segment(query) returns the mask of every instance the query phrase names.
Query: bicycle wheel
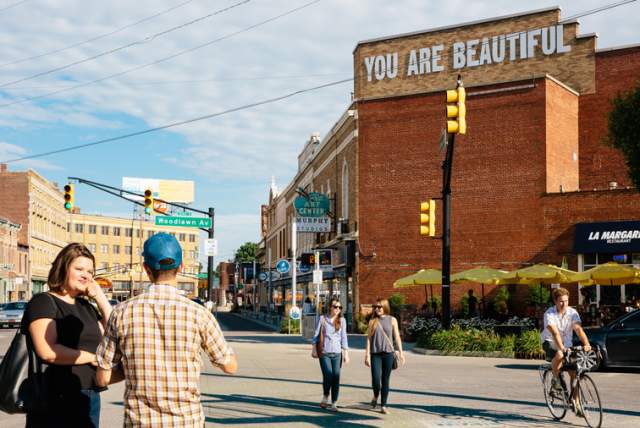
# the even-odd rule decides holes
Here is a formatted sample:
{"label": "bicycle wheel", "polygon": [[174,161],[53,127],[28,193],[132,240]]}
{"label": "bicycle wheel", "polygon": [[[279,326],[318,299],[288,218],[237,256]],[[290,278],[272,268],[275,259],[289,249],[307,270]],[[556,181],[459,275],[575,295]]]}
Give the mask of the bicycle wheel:
{"label": "bicycle wheel", "polygon": [[549,410],[554,419],[561,420],[566,415],[567,409],[567,404],[564,391],[560,392],[557,392],[551,389],[552,384],[553,374],[550,369],[544,372],[543,379],[543,390],[546,403]]}
{"label": "bicycle wheel", "polygon": [[592,428],[600,428],[602,424],[603,416],[601,403],[598,391],[594,382],[588,375],[585,374],[580,377],[579,394],[583,411],[583,416],[588,426]]}

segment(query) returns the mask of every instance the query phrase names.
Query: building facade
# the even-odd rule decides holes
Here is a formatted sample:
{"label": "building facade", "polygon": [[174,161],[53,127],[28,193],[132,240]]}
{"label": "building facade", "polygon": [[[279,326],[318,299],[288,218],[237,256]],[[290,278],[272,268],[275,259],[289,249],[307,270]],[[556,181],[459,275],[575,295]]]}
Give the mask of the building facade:
{"label": "building facade", "polygon": [[[596,34],[580,34],[578,21],[562,22],[558,7],[408,34],[360,42],[354,52],[355,98],[358,114],[358,172],[359,252],[358,267],[361,301],[366,302],[394,293],[393,281],[421,268],[441,268],[442,240],[419,236],[419,202],[441,196],[443,152],[438,144],[445,121],[445,90],[454,88],[459,74],[467,91],[467,133],[456,137],[452,176],[451,237],[451,273],[479,266],[511,270],[539,262],[557,264],[566,258],[570,268],[578,270],[611,260],[640,265],[640,240],[628,238],[640,227],[640,196],[631,187],[622,153],[604,143],[607,135],[607,115],[614,96],[633,89],[640,78],[640,45],[601,50],[596,49]],[[625,238],[607,240],[606,245],[577,245],[581,223],[593,231],[601,227],[624,234]],[[637,292],[633,287],[598,287],[596,300],[613,305]],[[528,292],[527,287],[510,286],[515,312],[520,313]],[[420,287],[402,290],[410,303],[425,303],[425,291]],[[470,286],[452,286],[450,299],[455,309]],[[441,235],[441,208],[438,204],[437,235]],[[577,286],[572,289],[572,303],[577,303]],[[488,298],[495,291],[488,287]]]}
{"label": "building facade", "polygon": [[33,170],[13,172],[9,170],[6,164],[1,164],[0,169],[0,192],[3,196],[5,203],[0,205],[0,215],[13,223],[21,225],[18,235],[18,248],[20,253],[27,257],[26,280],[16,288],[22,298],[29,299],[32,294],[44,291],[50,266],[58,252],[66,245],[66,212],[63,207],[63,194],[58,188],[57,184],[49,181]]}
{"label": "building facade", "polygon": [[[299,271],[297,275],[297,306],[301,306],[307,295],[322,307],[329,296],[338,295],[347,311],[347,318],[351,320],[357,293],[354,253],[358,230],[358,216],[357,193],[358,186],[357,161],[357,111],[349,107],[324,138],[314,133],[307,141],[298,158],[298,171],[294,178],[283,190],[279,190],[273,181],[270,189],[269,202],[263,210],[264,256],[263,271],[274,270],[278,261],[284,259],[291,261],[294,256],[298,261],[303,254],[321,249],[330,251],[331,260],[323,269],[323,282],[318,291],[313,284],[312,273],[308,270]],[[328,232],[296,232],[296,255],[292,253],[293,221],[301,215],[295,211],[294,201],[302,195],[307,195],[313,192],[326,195],[330,202],[329,212],[331,226]],[[259,282],[262,297],[256,299],[262,305],[269,305],[264,310],[274,311],[282,315],[287,313],[292,301],[291,294],[292,276],[289,272],[284,274],[277,273],[270,279]]]}
{"label": "building facade", "polygon": [[0,303],[26,299],[27,293],[27,272],[28,260],[26,252],[19,250],[18,243],[18,234],[22,226],[14,223],[0,217]]}
{"label": "building facade", "polygon": [[114,286],[111,292],[114,298],[123,299],[140,292],[149,285],[149,281],[142,267],[142,251],[145,240],[159,232],[169,233],[176,237],[183,250],[183,270],[178,276],[178,288],[191,298],[198,295],[197,278],[200,268],[198,259],[199,243],[198,228],[158,226],[144,218],[130,219],[88,214],[73,213],[67,215],[68,242],[80,242],[87,246],[96,258],[96,276],[108,277]]}

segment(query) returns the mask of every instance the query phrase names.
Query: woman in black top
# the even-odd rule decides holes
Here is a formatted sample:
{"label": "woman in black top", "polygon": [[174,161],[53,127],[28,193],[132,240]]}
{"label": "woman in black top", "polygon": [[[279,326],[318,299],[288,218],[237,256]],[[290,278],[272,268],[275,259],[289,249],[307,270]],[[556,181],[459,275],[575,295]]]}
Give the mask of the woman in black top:
{"label": "woman in black top", "polygon": [[[96,351],[111,311],[111,306],[99,285],[93,280],[95,260],[90,251],[83,244],[73,243],[65,247],[57,256],[47,277],[50,291],[33,296],[27,306],[22,322],[22,331],[29,334],[37,356],[48,365],[45,371],[47,391],[47,412],[27,412],[26,427],[99,427],[100,401],[96,379]],[[85,297],[94,300],[102,314],[100,315]]]}

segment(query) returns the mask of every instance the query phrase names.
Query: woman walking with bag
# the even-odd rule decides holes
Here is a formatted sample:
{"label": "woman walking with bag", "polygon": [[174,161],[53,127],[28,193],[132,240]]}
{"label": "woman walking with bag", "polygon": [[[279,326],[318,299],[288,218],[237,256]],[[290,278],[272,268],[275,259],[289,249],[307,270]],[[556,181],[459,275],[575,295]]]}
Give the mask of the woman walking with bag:
{"label": "woman walking with bag", "polygon": [[342,314],[342,307],[338,298],[334,296],[327,307],[327,313],[321,316],[316,327],[315,333],[312,341],[313,345],[312,354],[314,358],[319,358],[320,367],[322,372],[323,380],[323,397],[319,406],[326,409],[328,405],[329,395],[331,393],[331,403],[329,410],[333,412],[337,412],[337,403],[339,395],[340,377],[340,372],[343,360],[345,364],[349,363],[348,345],[346,329],[346,321]]}
{"label": "woman walking with bag", "polygon": [[[373,395],[371,405],[374,410],[381,392],[381,413],[388,414],[387,401],[389,392],[391,371],[398,367],[399,363],[405,365],[405,360],[397,320],[390,313],[390,307],[387,299],[378,299],[373,307],[373,314],[368,326],[368,337],[365,354],[365,365],[371,368]],[[399,351],[394,350],[394,338],[396,347]]]}
{"label": "woman walking with bag", "polygon": [[[35,295],[28,304],[22,322],[21,330],[28,335],[28,341],[41,361],[48,364],[44,376],[46,410],[38,411],[31,409],[27,410],[26,427],[99,427],[100,400],[96,378],[96,358],[95,353],[111,311],[111,306],[101,288],[93,279],[95,260],[91,252],[82,244],[73,243],[63,248],[54,261],[48,276],[49,291]],[[95,301],[100,311],[100,315],[84,296]]]}

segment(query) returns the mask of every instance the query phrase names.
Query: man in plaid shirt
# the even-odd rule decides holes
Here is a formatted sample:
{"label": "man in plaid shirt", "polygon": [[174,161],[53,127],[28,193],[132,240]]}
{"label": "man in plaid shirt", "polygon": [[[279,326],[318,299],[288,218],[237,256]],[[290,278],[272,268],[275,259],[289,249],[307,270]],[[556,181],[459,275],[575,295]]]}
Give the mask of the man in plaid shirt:
{"label": "man in plaid shirt", "polygon": [[201,364],[201,350],[205,351],[214,366],[221,368],[226,373],[233,374],[237,369],[236,357],[226,342],[216,320],[210,312],[200,305],[178,294],[176,276],[182,265],[182,249],[174,236],[159,232],[144,243],[144,268],[152,283],[148,291],[118,305],[112,312],[103,340],[96,353],[98,363],[97,380],[100,385],[108,385],[111,378],[112,369],[121,363],[125,374],[125,411],[124,426],[132,427],[203,427],[205,420],[200,401],[199,383]]}

